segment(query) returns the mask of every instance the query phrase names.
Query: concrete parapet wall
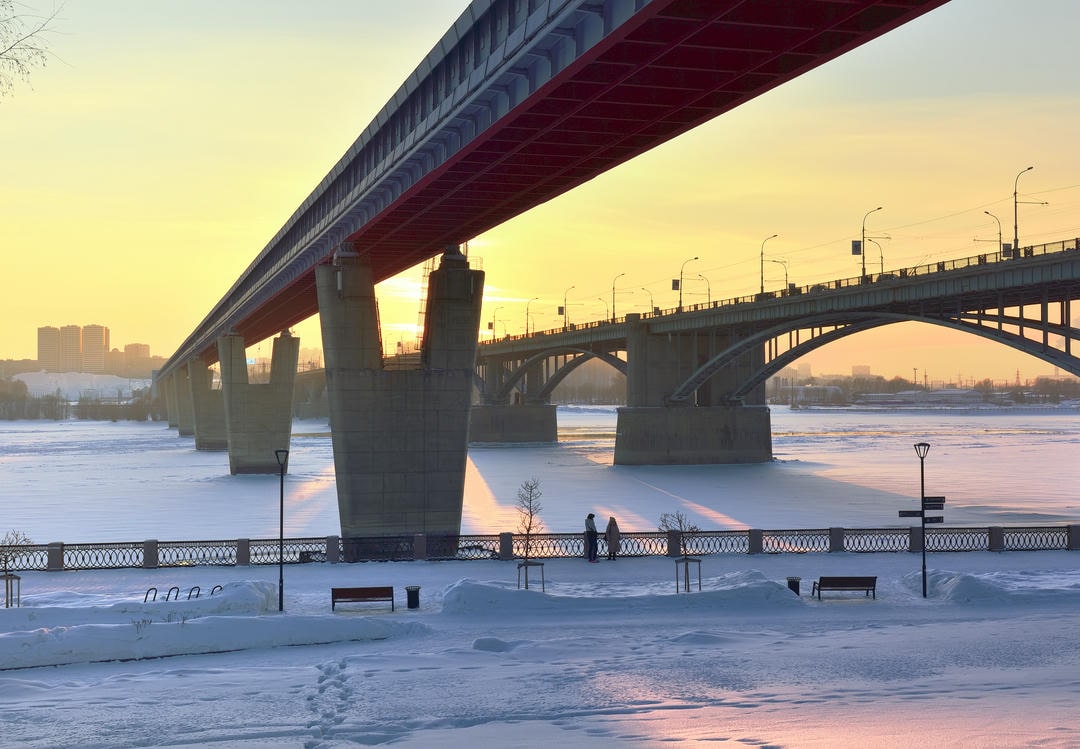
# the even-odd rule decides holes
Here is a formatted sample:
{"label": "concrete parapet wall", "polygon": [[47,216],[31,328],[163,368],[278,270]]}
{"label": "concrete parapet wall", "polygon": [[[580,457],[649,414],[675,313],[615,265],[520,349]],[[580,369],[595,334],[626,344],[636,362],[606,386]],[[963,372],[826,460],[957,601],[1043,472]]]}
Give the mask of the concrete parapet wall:
{"label": "concrete parapet wall", "polygon": [[772,459],[770,414],[767,407],[746,406],[676,407],[626,407],[618,409],[618,416],[614,463],[618,465],[679,465],[765,462]]}
{"label": "concrete parapet wall", "polygon": [[471,410],[470,418],[469,441],[475,443],[557,443],[557,427],[556,406],[549,404],[524,404],[522,405],[474,405]]}

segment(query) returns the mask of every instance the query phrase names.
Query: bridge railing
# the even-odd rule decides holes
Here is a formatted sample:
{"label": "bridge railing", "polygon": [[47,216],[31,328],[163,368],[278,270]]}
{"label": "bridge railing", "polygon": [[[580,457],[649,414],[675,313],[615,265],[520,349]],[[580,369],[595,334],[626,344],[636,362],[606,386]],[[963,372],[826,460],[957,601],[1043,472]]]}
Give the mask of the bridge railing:
{"label": "bridge railing", "polygon": [[[999,263],[1014,263],[1020,260],[1060,253],[1080,251],[1080,237],[1043,244],[1024,247],[1009,253],[984,253],[967,257],[889,270],[884,272],[815,283],[802,286],[790,285],[786,288],[719,300],[664,309],[655,308],[650,312],[640,313],[640,320],[762,302],[796,296],[817,294],[870,284],[892,283],[908,279],[981,267]],[[609,319],[569,324],[565,326],[524,334],[508,335],[493,341],[481,341],[481,346],[489,344],[598,328],[625,323],[626,316]]]}
{"label": "bridge railing", "polygon": [[[860,528],[831,528],[821,529],[741,530],[695,531],[681,534],[661,532],[622,532],[618,555],[631,557],[738,554],[877,553],[921,551],[920,527]],[[113,569],[200,566],[237,566],[278,564],[279,539],[238,539],[205,541],[155,541],[103,543],[0,546],[0,561],[8,571]],[[344,561],[369,561],[516,559],[525,556],[525,535],[505,533],[496,535],[425,536],[421,534],[343,539],[336,536],[283,539],[283,562],[287,564]],[[926,529],[926,550],[932,552],[1080,550],[1080,524],[1054,526],[978,527],[953,527]],[[531,534],[528,557],[536,559],[579,558],[586,556],[584,533]],[[607,545],[602,533],[599,539],[599,552],[606,555]]]}

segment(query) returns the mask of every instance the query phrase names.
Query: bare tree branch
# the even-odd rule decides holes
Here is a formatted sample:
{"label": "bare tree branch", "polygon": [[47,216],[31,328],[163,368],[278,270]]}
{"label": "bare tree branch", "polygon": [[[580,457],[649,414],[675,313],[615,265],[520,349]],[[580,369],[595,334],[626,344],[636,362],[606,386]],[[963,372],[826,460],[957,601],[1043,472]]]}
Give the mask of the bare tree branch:
{"label": "bare tree branch", "polygon": [[50,57],[47,36],[63,8],[63,4],[55,6],[50,15],[42,16],[18,11],[25,6],[12,0],[0,0],[0,99],[12,94],[17,81],[29,83],[32,71],[45,67]]}

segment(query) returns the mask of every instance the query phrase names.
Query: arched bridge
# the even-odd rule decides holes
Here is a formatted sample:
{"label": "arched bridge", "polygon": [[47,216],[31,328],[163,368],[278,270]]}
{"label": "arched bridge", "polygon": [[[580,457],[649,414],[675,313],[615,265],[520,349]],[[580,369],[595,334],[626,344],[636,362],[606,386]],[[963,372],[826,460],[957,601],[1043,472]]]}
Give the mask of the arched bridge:
{"label": "arched bridge", "polygon": [[[1080,377],[1080,330],[1072,325],[1072,302],[1080,297],[1080,238],[1025,249],[1015,258],[983,255],[708,304],[569,327],[480,344],[477,364],[484,406],[497,409],[513,404],[543,408],[555,386],[574,368],[590,358],[601,358],[627,375],[627,411],[645,413],[657,408],[669,424],[677,411],[727,409],[737,421],[739,409],[764,406],[764,381],[810,351],[850,335],[897,322],[917,321],[961,331],[1003,343]],[[620,423],[616,445],[616,462],[718,462],[714,460],[677,460],[670,445],[651,448],[660,452],[649,457],[647,449],[620,449],[620,440],[633,443],[640,437]],[[749,460],[771,453],[766,435],[747,436],[746,453],[734,446],[734,458]],[[537,439],[550,439],[552,426],[526,411],[523,416],[548,430],[532,434]],[[499,439],[497,434],[485,433],[483,416],[474,439]],[[693,452],[700,455],[709,435],[701,434]],[[652,443],[660,444],[658,424],[654,424]],[[529,430],[519,425],[516,431],[527,435]]]}

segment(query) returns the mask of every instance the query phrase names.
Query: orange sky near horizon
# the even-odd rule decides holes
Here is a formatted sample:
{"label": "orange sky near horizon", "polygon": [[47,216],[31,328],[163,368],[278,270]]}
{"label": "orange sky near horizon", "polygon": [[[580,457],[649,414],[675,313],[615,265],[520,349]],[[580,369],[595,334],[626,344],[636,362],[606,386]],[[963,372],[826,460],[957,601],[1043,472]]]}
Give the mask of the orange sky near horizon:
{"label": "orange sky near horizon", "polygon": [[[1013,234],[1013,182],[1020,170],[1018,222],[1022,245],[1080,237],[1080,152],[1075,143],[1080,111],[1080,68],[1073,60],[1080,5],[1064,0],[954,0],[933,12],[470,241],[469,256],[482,259],[487,276],[481,335],[523,332],[528,302],[531,328],[556,327],[565,294],[571,322],[609,315],[614,285],[616,313],[676,305],[671,283],[685,260],[684,296],[687,303],[753,294],[758,288],[760,243],[767,236],[765,286],[799,285],[859,275],[859,260],[849,252],[868,210],[867,234],[879,238],[885,270],[994,251],[1000,221],[1006,242]],[[463,0],[394,4],[317,0],[307,4],[191,1],[182,10],[133,0],[68,0],[50,45],[58,58],[0,103],[0,137],[6,145],[0,200],[4,270],[0,359],[35,358],[37,326],[98,323],[110,326],[113,346],[148,342],[154,354],[169,356],[234,282],[468,3]],[[987,377],[1008,382],[1054,372],[1039,360],[969,335],[905,323],[849,337],[804,357],[816,373],[850,373],[852,365],[869,365],[875,374],[953,382]],[[419,268],[379,285],[385,348],[417,335]],[[295,328],[303,347],[320,346],[317,322],[308,320]],[[869,244],[867,267],[879,268],[878,248]]]}

